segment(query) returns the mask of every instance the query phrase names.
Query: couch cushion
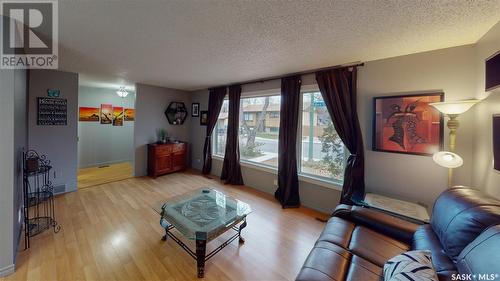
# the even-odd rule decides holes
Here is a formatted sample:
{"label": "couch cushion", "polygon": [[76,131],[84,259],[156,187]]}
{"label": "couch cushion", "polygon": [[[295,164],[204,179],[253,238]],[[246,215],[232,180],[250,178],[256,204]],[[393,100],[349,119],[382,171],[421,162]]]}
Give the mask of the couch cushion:
{"label": "couch cushion", "polygon": [[347,250],[342,248],[339,246],[328,242],[318,241],[310,253],[296,279],[300,281],[333,280],[344,280],[349,266],[351,255]]}
{"label": "couch cushion", "polygon": [[456,268],[454,264],[444,251],[438,239],[434,233],[430,225],[425,224],[419,227],[415,233],[413,239],[412,246],[412,250],[430,250],[432,254],[432,261],[435,269],[437,273],[440,278],[451,278],[451,274],[457,273]]}
{"label": "couch cushion", "polygon": [[391,258],[404,252],[408,251],[410,247],[406,244],[362,226],[356,226],[352,234],[351,240],[348,248],[352,253],[369,261],[380,267],[383,267],[386,261]]}
{"label": "couch cushion", "polygon": [[319,241],[324,241],[336,244],[337,245],[346,249],[348,247],[351,237],[353,231],[355,226],[354,223],[348,221],[337,217],[332,217],[327,223],[325,227],[318,240]]}
{"label": "couch cushion", "polygon": [[486,230],[464,249],[460,254],[457,260],[457,265],[458,269],[461,274],[470,274],[475,275],[484,274],[488,276],[494,276],[497,278],[484,279],[489,280],[497,279],[500,274],[500,225],[490,227]]}
{"label": "couch cushion", "polygon": [[346,280],[351,281],[357,281],[361,280],[366,281],[378,281],[383,280],[383,269],[380,267],[358,256],[354,255],[351,260],[351,262]]}
{"label": "couch cushion", "polygon": [[455,261],[460,252],[471,242],[485,229],[491,225],[500,224],[500,201],[497,200],[475,189],[467,187],[456,187],[444,191],[438,198],[435,203],[431,220],[431,225],[448,256]]}

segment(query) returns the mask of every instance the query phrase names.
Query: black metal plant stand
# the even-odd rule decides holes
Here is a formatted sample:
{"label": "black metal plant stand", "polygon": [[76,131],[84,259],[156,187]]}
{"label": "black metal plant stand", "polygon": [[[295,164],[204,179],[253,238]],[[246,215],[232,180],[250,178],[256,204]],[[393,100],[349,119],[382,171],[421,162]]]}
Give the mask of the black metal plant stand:
{"label": "black metal plant stand", "polygon": [[35,150],[29,150],[23,153],[23,188],[24,210],[25,249],[30,248],[30,238],[52,227],[55,234],[60,231],[60,227],[55,218],[54,197],[52,184],[50,180],[50,172],[52,168],[49,161],[45,155],[39,155]]}

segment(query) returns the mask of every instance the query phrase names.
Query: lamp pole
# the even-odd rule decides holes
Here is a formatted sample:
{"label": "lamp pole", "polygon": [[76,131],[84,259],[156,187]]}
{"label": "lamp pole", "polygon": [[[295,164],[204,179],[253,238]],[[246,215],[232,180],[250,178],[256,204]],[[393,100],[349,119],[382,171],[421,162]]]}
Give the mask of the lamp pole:
{"label": "lamp pole", "polygon": [[[450,131],[449,134],[449,151],[451,152],[455,152],[456,144],[456,132],[459,126],[459,121],[457,120],[458,114],[447,114],[450,119],[448,120],[447,125]],[[448,173],[448,187],[452,187],[453,168],[449,168]]]}

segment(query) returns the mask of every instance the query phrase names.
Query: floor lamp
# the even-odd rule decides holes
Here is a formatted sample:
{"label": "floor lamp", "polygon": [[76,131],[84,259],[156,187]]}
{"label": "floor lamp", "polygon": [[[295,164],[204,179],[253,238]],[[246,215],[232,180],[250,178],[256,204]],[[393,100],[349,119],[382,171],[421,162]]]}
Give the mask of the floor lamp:
{"label": "floor lamp", "polygon": [[459,126],[458,116],[464,113],[469,110],[472,106],[476,104],[480,100],[467,100],[463,101],[445,102],[430,103],[430,105],[434,106],[437,110],[446,115],[449,119],[446,126],[450,129],[449,136],[449,151],[441,151],[437,153],[433,156],[433,160],[439,165],[448,168],[448,186],[451,187],[452,183],[452,178],[453,168],[460,167],[463,163],[463,159],[459,155],[455,153],[456,143],[456,132]]}

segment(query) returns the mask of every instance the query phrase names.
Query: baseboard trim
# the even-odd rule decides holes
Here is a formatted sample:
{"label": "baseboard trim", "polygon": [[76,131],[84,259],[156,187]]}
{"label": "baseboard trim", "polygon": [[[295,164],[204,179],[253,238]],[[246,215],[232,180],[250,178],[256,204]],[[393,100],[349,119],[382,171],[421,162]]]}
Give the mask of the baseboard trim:
{"label": "baseboard trim", "polygon": [[13,264],[12,264],[8,266],[0,269],[0,277],[3,277],[11,274],[14,273],[15,269],[15,265]]}

